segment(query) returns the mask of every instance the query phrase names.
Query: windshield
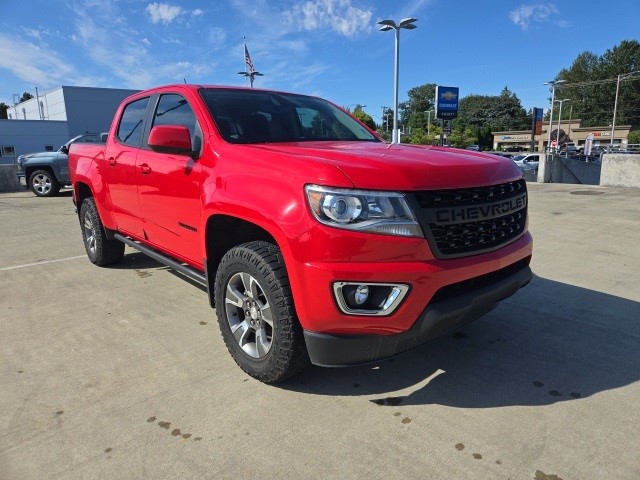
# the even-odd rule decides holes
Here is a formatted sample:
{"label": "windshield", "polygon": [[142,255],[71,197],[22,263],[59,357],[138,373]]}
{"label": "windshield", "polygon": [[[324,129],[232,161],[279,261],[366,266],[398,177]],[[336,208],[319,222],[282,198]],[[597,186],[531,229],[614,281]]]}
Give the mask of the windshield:
{"label": "windshield", "polygon": [[227,89],[201,89],[200,93],[220,133],[228,143],[262,143],[316,141],[368,141],[377,142],[380,141],[361,124],[327,101],[317,98],[298,95],[271,92]]}
{"label": "windshield", "polygon": [[511,160],[516,161],[521,161],[527,156],[525,155],[517,155],[511,158],[513,159]]}

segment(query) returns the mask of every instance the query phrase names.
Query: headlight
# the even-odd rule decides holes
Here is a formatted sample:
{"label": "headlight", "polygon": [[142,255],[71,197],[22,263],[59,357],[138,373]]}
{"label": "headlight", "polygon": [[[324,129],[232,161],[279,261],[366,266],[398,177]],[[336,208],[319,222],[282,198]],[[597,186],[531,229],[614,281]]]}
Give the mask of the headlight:
{"label": "headlight", "polygon": [[315,185],[306,185],[305,190],[310,207],[316,219],[326,225],[350,230],[391,235],[414,237],[422,237],[423,235],[419,225],[403,194],[395,192],[378,192],[346,189],[328,188]]}

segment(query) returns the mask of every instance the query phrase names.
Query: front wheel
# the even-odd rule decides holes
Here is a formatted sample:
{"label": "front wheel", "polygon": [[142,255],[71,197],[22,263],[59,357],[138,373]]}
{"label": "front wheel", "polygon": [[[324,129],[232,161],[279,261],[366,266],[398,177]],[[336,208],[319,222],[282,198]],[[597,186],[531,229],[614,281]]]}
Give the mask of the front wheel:
{"label": "front wheel", "polygon": [[124,255],[125,244],[119,241],[108,239],[103,225],[101,221],[93,197],[85,198],[82,203],[80,211],[80,221],[83,237],[84,246],[90,261],[99,266],[105,266],[120,262]]}
{"label": "front wheel", "polygon": [[49,197],[57,195],[61,187],[55,176],[47,170],[37,170],[30,175],[29,182],[30,189],[36,196],[45,197]]}
{"label": "front wheel", "polygon": [[309,362],[301,327],[296,316],[288,279],[281,252],[275,245],[260,240],[237,246],[226,253],[222,259],[216,275],[215,284],[216,313],[223,338],[230,353],[238,365],[248,374],[265,383],[272,383],[284,380],[304,369]]}

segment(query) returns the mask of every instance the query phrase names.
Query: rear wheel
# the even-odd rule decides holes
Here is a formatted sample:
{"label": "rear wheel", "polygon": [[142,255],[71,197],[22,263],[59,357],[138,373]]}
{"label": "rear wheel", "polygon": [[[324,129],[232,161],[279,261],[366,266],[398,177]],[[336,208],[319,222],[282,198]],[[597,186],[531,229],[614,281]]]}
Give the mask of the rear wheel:
{"label": "rear wheel", "polygon": [[49,197],[57,195],[60,189],[60,185],[55,176],[50,172],[46,170],[37,170],[32,173],[29,179],[29,187],[36,196],[45,197]]}
{"label": "rear wheel", "polygon": [[124,255],[125,244],[119,241],[108,239],[103,225],[99,217],[94,198],[90,197],[85,199],[82,203],[80,211],[80,221],[83,237],[84,246],[90,261],[99,266],[105,266],[120,262]]}
{"label": "rear wheel", "polygon": [[216,275],[215,284],[216,311],[221,332],[227,348],[238,365],[248,374],[265,383],[272,383],[284,380],[304,369],[309,363],[301,327],[295,314],[288,278],[280,250],[275,245],[261,241],[243,244],[230,250],[222,259]]}

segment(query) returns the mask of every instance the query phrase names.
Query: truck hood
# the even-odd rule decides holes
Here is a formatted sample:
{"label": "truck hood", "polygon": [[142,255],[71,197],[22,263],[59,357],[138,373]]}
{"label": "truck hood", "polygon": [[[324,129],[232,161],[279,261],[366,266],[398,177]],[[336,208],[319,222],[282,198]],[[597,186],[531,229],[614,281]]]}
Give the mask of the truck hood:
{"label": "truck hood", "polygon": [[451,148],[365,142],[299,142],[293,143],[254,145],[252,147],[281,156],[283,155],[312,163],[320,162],[334,166],[350,179],[356,188],[383,190],[411,190],[444,189],[479,186],[502,183],[520,178],[522,173],[511,160],[495,155]]}
{"label": "truck hood", "polygon": [[61,152],[57,151],[44,151],[46,152],[41,152],[31,153],[20,155],[21,159],[41,158],[56,157],[54,156],[63,155]]}

